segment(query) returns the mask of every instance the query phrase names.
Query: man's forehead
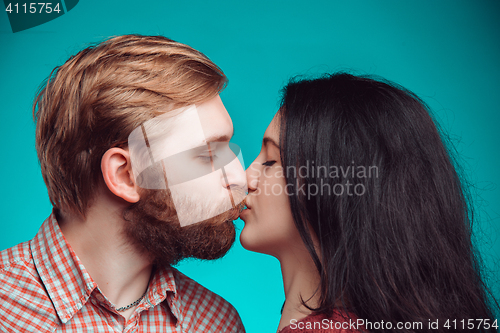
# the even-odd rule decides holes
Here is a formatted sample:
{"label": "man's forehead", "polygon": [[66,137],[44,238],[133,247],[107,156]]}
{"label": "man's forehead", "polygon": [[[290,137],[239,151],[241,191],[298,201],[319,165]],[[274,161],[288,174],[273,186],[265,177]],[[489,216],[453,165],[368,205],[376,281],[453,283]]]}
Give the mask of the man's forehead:
{"label": "man's forehead", "polygon": [[229,141],[233,135],[233,126],[232,121],[219,96],[217,96],[206,102],[196,106],[200,123],[203,130],[204,138],[203,142],[224,141]]}

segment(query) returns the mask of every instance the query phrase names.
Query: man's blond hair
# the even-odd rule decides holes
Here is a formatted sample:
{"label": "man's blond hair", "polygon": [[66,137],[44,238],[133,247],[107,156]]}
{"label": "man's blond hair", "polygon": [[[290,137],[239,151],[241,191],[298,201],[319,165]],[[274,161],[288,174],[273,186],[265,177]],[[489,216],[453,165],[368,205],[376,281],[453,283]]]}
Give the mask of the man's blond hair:
{"label": "man's blond hair", "polygon": [[102,177],[100,164],[103,155],[110,147],[125,147],[129,135],[134,128],[172,107],[201,103],[215,96],[224,88],[227,81],[222,71],[204,55],[190,47],[161,36],[125,35],[109,39],[97,45],[84,49],[60,66],[55,68],[35,98],[33,112],[36,123],[36,147],[43,177],[48,189],[49,198],[54,207],[84,216],[94,197]]}

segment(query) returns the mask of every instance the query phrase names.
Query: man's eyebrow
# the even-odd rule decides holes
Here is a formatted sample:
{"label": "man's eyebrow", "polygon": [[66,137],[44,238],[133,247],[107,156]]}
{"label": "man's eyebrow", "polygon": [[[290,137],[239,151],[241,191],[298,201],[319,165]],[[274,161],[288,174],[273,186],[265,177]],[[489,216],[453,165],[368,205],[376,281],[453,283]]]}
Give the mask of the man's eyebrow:
{"label": "man's eyebrow", "polygon": [[233,135],[230,136],[225,134],[223,135],[217,134],[207,138],[203,141],[208,143],[211,142],[229,142],[234,134],[234,130],[233,132]]}
{"label": "man's eyebrow", "polygon": [[264,137],[263,140],[263,144],[264,146],[268,144],[269,143],[275,146],[276,148],[280,149],[280,147],[272,138],[268,137]]}

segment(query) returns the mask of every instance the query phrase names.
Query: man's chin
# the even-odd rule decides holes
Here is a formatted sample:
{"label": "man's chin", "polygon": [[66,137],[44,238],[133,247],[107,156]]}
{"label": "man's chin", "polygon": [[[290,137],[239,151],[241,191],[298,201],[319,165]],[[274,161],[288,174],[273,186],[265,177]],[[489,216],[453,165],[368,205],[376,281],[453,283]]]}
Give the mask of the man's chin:
{"label": "man's chin", "polygon": [[228,252],[234,243],[236,235],[234,221],[225,217],[216,217],[209,220],[181,228],[179,239],[183,243],[178,245],[182,253],[180,260],[187,258],[193,258],[205,260],[213,260],[221,258]]}
{"label": "man's chin", "polygon": [[146,190],[141,195],[141,200],[126,209],[123,216],[126,222],[125,229],[126,236],[139,250],[148,255],[155,264],[163,266],[168,265],[173,265],[185,258],[196,258],[206,260],[214,260],[222,257],[227,253],[234,243],[236,234],[234,220],[238,218],[241,204],[230,210],[202,222],[181,226],[168,190]]}

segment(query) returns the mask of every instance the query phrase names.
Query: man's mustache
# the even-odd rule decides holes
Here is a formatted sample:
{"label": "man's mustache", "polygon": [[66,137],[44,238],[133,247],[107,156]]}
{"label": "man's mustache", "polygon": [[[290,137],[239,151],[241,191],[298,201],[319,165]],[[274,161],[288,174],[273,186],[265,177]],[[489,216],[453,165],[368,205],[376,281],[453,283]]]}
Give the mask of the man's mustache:
{"label": "man's mustache", "polygon": [[231,187],[229,191],[233,208],[232,207],[231,214],[231,219],[234,220],[238,218],[240,213],[245,209],[246,203],[247,189],[244,187],[237,186],[239,187]]}

